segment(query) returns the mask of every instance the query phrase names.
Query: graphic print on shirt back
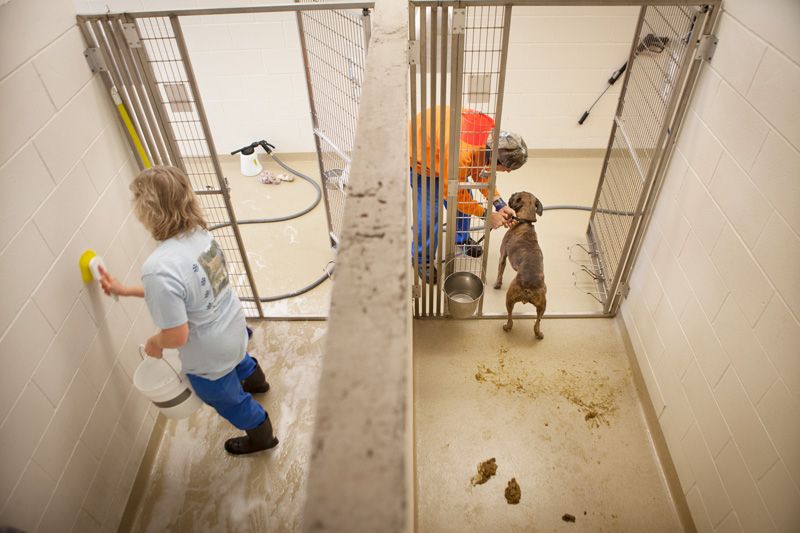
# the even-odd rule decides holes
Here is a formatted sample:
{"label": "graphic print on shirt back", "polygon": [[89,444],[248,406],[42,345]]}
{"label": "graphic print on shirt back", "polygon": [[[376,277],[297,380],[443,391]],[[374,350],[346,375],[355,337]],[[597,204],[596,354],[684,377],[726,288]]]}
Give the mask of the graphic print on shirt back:
{"label": "graphic print on shirt back", "polygon": [[[208,277],[213,293],[214,299],[228,284],[228,276],[225,259],[221,249],[216,241],[212,240],[209,248],[198,257],[198,262],[202,267]],[[200,280],[202,285],[204,280]]]}

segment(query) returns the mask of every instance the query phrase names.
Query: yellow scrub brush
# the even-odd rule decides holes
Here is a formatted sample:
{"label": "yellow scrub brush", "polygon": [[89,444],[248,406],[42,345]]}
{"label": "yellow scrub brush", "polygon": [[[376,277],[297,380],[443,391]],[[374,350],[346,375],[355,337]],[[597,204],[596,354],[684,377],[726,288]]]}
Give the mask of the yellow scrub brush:
{"label": "yellow scrub brush", "polygon": [[[93,250],[89,249],[84,251],[79,260],[79,266],[84,283],[88,284],[93,280],[100,280],[101,276],[99,269],[102,267],[106,269],[105,265],[101,256],[98,256]],[[118,301],[118,294],[111,294],[115,301]]]}

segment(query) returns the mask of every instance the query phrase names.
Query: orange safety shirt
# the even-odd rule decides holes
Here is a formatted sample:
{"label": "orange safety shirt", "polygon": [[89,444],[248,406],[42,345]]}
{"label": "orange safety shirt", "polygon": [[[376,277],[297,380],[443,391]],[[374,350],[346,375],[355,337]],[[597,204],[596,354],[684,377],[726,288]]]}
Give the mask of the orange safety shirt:
{"label": "orange safety shirt", "polygon": [[[435,115],[437,129],[435,138],[431,137],[431,124],[434,114],[432,109],[427,109],[426,134],[423,144],[422,129],[422,114],[417,114],[415,129],[409,123],[409,152],[411,156],[410,166],[416,170],[416,174],[439,177],[441,157],[444,162],[443,196],[446,200],[448,188],[447,177],[449,170],[449,141],[450,137],[449,108],[437,106]],[[485,145],[472,145],[461,139],[459,148],[458,165],[458,176],[459,182],[466,182],[468,177],[478,183],[488,183],[488,179],[480,176],[481,171],[487,168],[489,164]],[[480,217],[484,216],[484,209],[480,203],[474,200],[468,189],[460,189],[458,193],[458,211]],[[440,154],[440,138],[441,112],[445,112],[444,145],[444,153]],[[495,187],[493,198],[488,198],[488,187],[477,189],[491,202],[501,194]],[[417,140],[417,161],[413,161],[412,144],[414,132]],[[476,113],[468,109],[462,109],[462,123],[465,115]],[[422,164],[423,156],[425,160],[424,174]]]}

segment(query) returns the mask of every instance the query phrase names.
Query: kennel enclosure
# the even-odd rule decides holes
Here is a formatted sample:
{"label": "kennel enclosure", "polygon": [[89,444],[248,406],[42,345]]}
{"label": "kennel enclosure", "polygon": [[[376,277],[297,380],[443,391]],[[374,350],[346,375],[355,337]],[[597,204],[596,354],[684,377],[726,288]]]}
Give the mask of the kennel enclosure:
{"label": "kennel enclosure", "polygon": [[156,165],[175,165],[187,174],[205,212],[213,233],[225,253],[230,281],[243,303],[247,317],[265,317],[261,302],[269,300],[259,296],[245,246],[232,205],[229,184],[223,173],[181,26],[181,18],[194,16],[292,12],[296,15],[324,201],[331,245],[336,247],[340,235],[357,122],[370,29],[370,13],[374,2],[300,2],[256,7],[178,10],[78,16],[78,24],[87,45],[85,55],[93,72],[100,73],[140,169]]}
{"label": "kennel enclosure", "polygon": [[[701,65],[711,59],[716,41],[712,33],[720,2],[674,1],[569,1],[558,6],[641,6],[586,233],[590,262],[584,269],[595,279],[602,312],[547,316],[614,316],[627,291],[627,283]],[[421,139],[439,139],[438,152],[454,162],[484,134],[471,120],[461,120],[473,113],[490,118],[493,132],[500,132],[512,10],[514,6],[547,6],[554,2],[523,0],[508,2],[411,0],[409,14],[410,116],[413,125],[420,114]],[[411,162],[418,161],[422,179],[412,179],[412,199],[423,198],[413,204],[413,250],[422,243],[426,253],[412,256],[415,273],[435,264],[438,279],[434,283],[424,275],[417,276],[413,290],[415,317],[448,317],[443,280],[454,271],[472,272],[485,283],[490,236],[488,220],[496,178],[497,135],[489,134],[491,156],[485,184],[465,179],[479,169],[454,163],[446,170],[441,156],[438,169],[429,163],[436,149],[427,150],[414,134],[410,140]],[[457,228],[483,247],[479,259],[468,254],[469,246],[456,246],[456,232],[442,229],[457,227],[456,209],[449,209],[444,224],[444,202],[453,207],[466,190],[472,194],[471,202],[483,209],[484,217],[468,216],[467,229]],[[477,317],[501,316],[483,313],[482,302]],[[446,179],[448,192],[445,199],[442,186]]]}

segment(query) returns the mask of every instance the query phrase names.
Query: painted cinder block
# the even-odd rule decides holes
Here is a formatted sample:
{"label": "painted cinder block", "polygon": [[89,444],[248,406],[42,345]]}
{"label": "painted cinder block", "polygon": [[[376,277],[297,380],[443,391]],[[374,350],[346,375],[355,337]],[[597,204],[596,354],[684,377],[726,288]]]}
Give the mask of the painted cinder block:
{"label": "painted cinder block", "polygon": [[745,243],[752,249],[773,210],[769,203],[745,173],[734,161],[730,156],[724,154],[712,179],[709,189],[712,195],[732,225]]}
{"label": "painted cinder block", "polygon": [[724,489],[712,457],[701,434],[695,424],[689,430],[683,440],[683,449],[694,473],[697,481],[697,486],[700,492],[711,523],[715,525],[722,521],[731,509],[730,501]]}
{"label": "painted cinder block", "polygon": [[3,420],[25,387],[30,377],[55,335],[44,316],[33,301],[28,302],[0,342],[0,366],[4,369],[0,374],[0,420]]}
{"label": "painted cinder block", "polygon": [[97,84],[101,82],[97,79],[84,86],[78,94],[61,110],[53,118],[35,137],[34,142],[42,158],[56,181],[60,182],[75,165],[104,127],[112,106],[108,103],[108,95],[101,94]]}
{"label": "painted cinder block", "polygon": [[710,182],[718,164],[723,151],[722,146],[716,137],[694,111],[688,110],[684,126],[679,135],[677,143],[678,148],[688,161],[698,178],[706,185]]}
{"label": "painted cinder block", "polygon": [[773,49],[768,49],[764,56],[748,93],[747,98],[758,111],[764,115],[769,122],[797,148],[800,148],[800,125],[798,121],[800,114],[797,103],[800,99],[800,66]]}
{"label": "painted cinder block", "polygon": [[29,461],[19,482],[0,515],[0,522],[7,524],[12,524],[17,528],[24,531],[35,531],[44,510],[56,486],[56,481],[51,477],[34,461]]}
{"label": "painted cinder block", "polygon": [[730,226],[726,224],[711,254],[712,260],[724,282],[730,289],[741,310],[747,318],[749,326],[753,326],[758,320],[773,294],[773,289],[766,277],[750,253]]}
{"label": "painted cinder block", "polygon": [[776,133],[771,131],[768,135],[752,169],[749,174],[753,182],[793,229],[795,233],[800,234],[800,207],[797,201],[800,196],[800,180],[796,179],[800,167],[800,153]]}
{"label": "painted cinder block", "polygon": [[712,456],[716,456],[730,439],[730,435],[721,412],[714,399],[711,388],[696,363],[692,362],[689,366],[682,380],[682,384],[698,426]]}
{"label": "painted cinder block", "polygon": [[658,329],[659,334],[665,345],[665,356],[674,374],[678,377],[682,377],[693,357],[693,353],[685,334],[671,305],[666,298],[662,298],[655,310],[653,314],[653,318]]}
{"label": "painted cinder block", "polygon": [[43,358],[33,375],[33,380],[47,396],[53,406],[57,406],[61,401],[97,331],[97,327],[81,302],[76,301],[70,313]]}
{"label": "painted cinder block", "polygon": [[711,67],[716,71],[742,95],[747,94],[765,51],[767,47],[765,42],[729,14],[723,11],[715,34],[719,39]]}
{"label": "painted cinder block", "polygon": [[113,502],[116,486],[122,476],[129,457],[133,441],[123,434],[120,424],[118,425],[104,453],[86,498],[81,506],[100,524],[104,521]]}
{"label": "painted cinder block", "polygon": [[229,26],[230,36],[230,48],[234,50],[270,50],[286,48],[286,40],[283,34],[283,25],[279,22],[257,22],[259,23],[239,24],[232,24]]}
{"label": "painted cinder block", "polygon": [[3,193],[0,197],[0,251],[4,248],[29,219],[55,186],[47,170],[32,144],[28,144],[20,152],[4,165],[0,167],[0,189]]}
{"label": "painted cinder block", "polygon": [[792,480],[785,466],[782,461],[777,461],[767,473],[758,481],[758,485],[768,509],[778,531],[797,531],[800,526],[800,509],[797,504],[800,499],[800,490]]}
{"label": "painted cinder block", "polygon": [[800,447],[796,445],[800,440],[800,403],[795,400],[786,387],[782,380],[777,380],[762,398],[756,407],[757,411],[781,458],[795,483],[800,485]]}
{"label": "painted cinder block", "polygon": [[33,63],[47,90],[56,108],[61,109],[93,76],[86,60],[83,56],[83,52],[86,46],[78,28],[74,26],[58,39],[52,43],[33,59]]}
{"label": "painted cinder block", "polygon": [[54,257],[46,243],[33,223],[29,221],[0,255],[0,283],[4,296],[3,304],[0,308],[0,331],[4,332],[30,296],[35,287],[41,282],[43,276],[52,263]]}
{"label": "painted cinder block", "polygon": [[717,271],[709,256],[710,247],[706,248],[694,234],[690,232],[680,256],[678,260],[690,283],[693,290],[707,317],[711,320],[715,317],[725,298],[730,291]]}
{"label": "painted cinder block", "polygon": [[748,470],[734,441],[730,441],[715,459],[716,466],[741,524],[746,531],[772,531],[769,515],[754,480]]}
{"label": "painted cinder block", "polygon": [[92,386],[83,373],[79,371],[75,375],[61,403],[57,406],[56,411],[39,445],[34,452],[33,459],[54,479],[59,479],[65,468],[72,449],[63,443],[75,442],[81,434],[99,394],[99,390]]}
{"label": "painted cinder block", "polygon": [[691,297],[688,302],[686,307],[680,317],[680,322],[695,355],[695,359],[712,389],[717,383],[730,362],[715,333],[696,298]]}
{"label": "painted cinder block", "polygon": [[116,125],[108,125],[93,142],[82,158],[83,163],[98,194],[103,192],[131,155],[131,151],[124,138],[122,133]]}
{"label": "painted cinder block", "polygon": [[23,472],[28,461],[51,419],[54,409],[40,389],[33,382],[28,382],[21,396],[9,414],[0,426],[0,444],[3,450],[3,459],[0,463],[0,505],[6,501]]}
{"label": "painted cinder block", "polygon": [[0,123],[0,164],[4,163],[38,131],[52,116],[55,110],[45,89],[33,66],[28,64],[4,79],[0,80],[0,115],[3,119]]}
{"label": "painted cinder block", "polygon": [[800,344],[800,325],[776,293],[770,301],[755,328],[755,332],[761,344],[766,350],[772,362],[775,366],[795,400],[800,404],[800,359],[797,355],[797,348]]}
{"label": "painted cinder block", "polygon": [[34,217],[35,223],[54,255],[59,255],[83,221],[91,211],[97,199],[97,194],[82,163],[78,162],[43,204]]}
{"label": "painted cinder block", "polygon": [[116,425],[123,406],[132,387],[132,382],[117,363],[113,368],[106,383],[103,388],[91,414],[89,421],[83,432],[80,439],[91,451],[95,457],[102,457]]}
{"label": "painted cinder block", "polygon": [[800,239],[779,215],[772,214],[753,251],[756,259],[796,317],[800,317],[800,275]]}
{"label": "painted cinder block", "polygon": [[761,478],[778,457],[777,452],[772,444],[760,419],[757,414],[753,405],[748,398],[734,368],[730,367],[726,372],[714,390],[714,395],[733,436],[739,448],[751,474],[756,479]]}
{"label": "painted cinder block", "polygon": [[727,82],[722,81],[716,94],[708,104],[707,108],[701,115],[711,131],[721,142],[742,168],[749,170],[752,166],[769,129],[767,123],[745,98],[738,94]]}
{"label": "painted cinder block", "polygon": [[711,533],[715,530],[711,524],[705,504],[701,495],[699,486],[695,485],[686,495],[688,505],[696,528],[699,533]]}
{"label": "painted cinder block", "polygon": [[91,481],[95,474],[98,465],[98,461],[81,441],[77,441],[71,458],[42,517],[38,530],[45,531],[58,531],[66,524],[73,524],[80,510],[80,506],[88,491]]}
{"label": "painted cinder block", "polygon": [[676,200],[681,211],[688,221],[694,234],[702,244],[705,249],[710,250],[714,245],[722,229],[726,222],[723,215],[698,177],[691,166],[687,172],[681,189]]}
{"label": "painted cinder block", "polygon": [[734,299],[728,297],[713,324],[714,329],[733,365],[752,403],[757,403],[778,377],[775,369],[759,343],[754,333]]}
{"label": "painted cinder block", "polygon": [[792,1],[776,2],[770,5],[769,9],[764,9],[764,6],[745,0],[728,0],[723,8],[739,21],[743,21],[747,28],[763,38],[768,43],[790,57],[796,62],[800,64],[800,42],[798,42],[796,21],[800,18],[800,4]]}

